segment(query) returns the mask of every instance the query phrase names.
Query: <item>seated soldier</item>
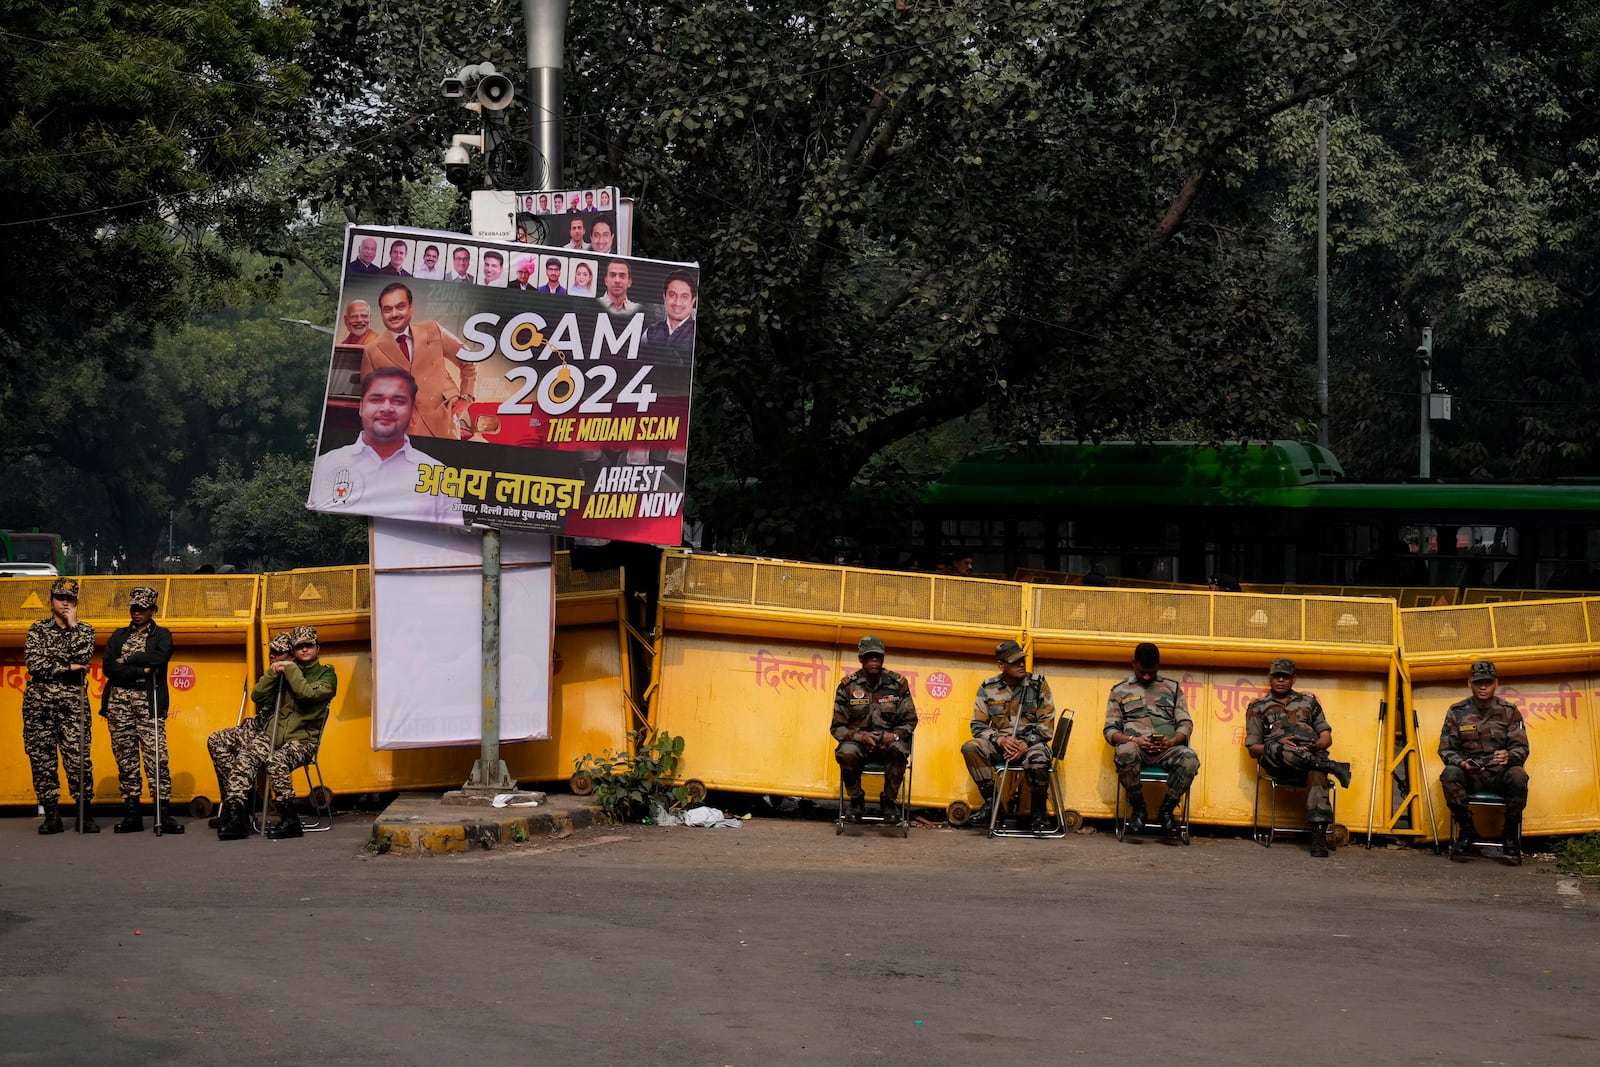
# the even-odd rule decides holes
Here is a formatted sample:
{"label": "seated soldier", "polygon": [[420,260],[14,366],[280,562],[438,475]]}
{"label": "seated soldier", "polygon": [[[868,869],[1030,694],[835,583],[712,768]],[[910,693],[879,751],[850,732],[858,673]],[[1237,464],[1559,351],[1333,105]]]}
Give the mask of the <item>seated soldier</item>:
{"label": "seated soldier", "polygon": [[1142,833],[1148,818],[1140,777],[1142,768],[1153,765],[1168,771],[1167,791],[1158,815],[1163,829],[1170,834],[1180,831],[1175,812],[1189,789],[1200,765],[1199,757],[1187,743],[1194,729],[1181,684],[1159,674],[1160,654],[1157,645],[1144,641],[1135,648],[1131,676],[1113,687],[1109,695],[1103,734],[1114,750],[1117,775],[1130,800],[1129,830]]}
{"label": "seated soldier", "polygon": [[1275,658],[1269,666],[1269,693],[1248,705],[1245,744],[1264,772],[1281,784],[1307,787],[1307,810],[1311,833],[1310,856],[1327,858],[1326,830],[1334,822],[1327,779],[1330,773],[1347,789],[1350,783],[1350,764],[1335,762],[1328,755],[1333,735],[1317,696],[1293,689],[1296,670],[1292,659]]}
{"label": "seated soldier", "polygon": [[209,735],[207,742],[219,788],[219,801],[218,814],[209,820],[208,825],[215,830],[223,824],[222,809],[227,808],[228,790],[228,769],[234,756],[251,736],[273,728],[273,717],[277,707],[276,695],[280,691],[276,683],[277,675],[270,670],[273,664],[290,659],[292,650],[289,631],[283,631],[272,637],[269,646],[269,669],[263,676],[263,681],[271,679],[273,683],[269,689],[258,684],[251,693],[255,714],[233,727],[221,729]]}
{"label": "seated soldier", "polygon": [[291,657],[273,661],[250,694],[258,707],[270,703],[276,707],[276,731],[221,731],[235,747],[213,749],[213,758],[226,777],[221,789],[226,798],[218,831],[219,840],[237,840],[249,835],[249,818],[245,799],[256,776],[264,766],[277,800],[278,821],[265,831],[268,839],[302,837],[303,829],[295,809],[291,771],[314,760],[337,683],[333,667],[319,663],[317,631],[311,626],[296,626],[290,633]]}
{"label": "seated soldier", "polygon": [[1471,665],[1469,679],[1471,695],[1451,706],[1444,717],[1438,751],[1445,765],[1439,777],[1446,803],[1460,829],[1450,845],[1450,860],[1464,863],[1478,835],[1467,799],[1470,792],[1495,792],[1506,800],[1502,845],[1504,858],[1512,865],[1521,864],[1520,827],[1529,792],[1529,777],[1524,766],[1530,751],[1524,720],[1517,707],[1497,697],[1497,667],[1492,661],[1478,660]]}
{"label": "seated soldier", "polygon": [[1052,754],[1051,747],[1056,711],[1049,685],[1043,675],[1026,671],[1026,653],[1016,641],[1005,640],[995,647],[1000,673],[983,681],[977,691],[970,728],[973,738],[962,745],[961,755],[984,801],[966,825],[988,827],[995,799],[994,766],[1008,762],[1021,764],[1030,789],[1031,830],[1038,832],[1049,830],[1052,824],[1046,810]]}
{"label": "seated soldier", "polygon": [[862,667],[842,680],[837,686],[830,732],[837,742],[835,756],[850,806],[846,818],[859,819],[865,812],[865,797],[861,782],[862,770],[869,761],[884,764],[884,782],[879,801],[881,816],[890,817],[897,807],[918,719],[909,687],[903,675],[884,669],[885,647],[880,638],[863,636],[858,645],[858,658]]}

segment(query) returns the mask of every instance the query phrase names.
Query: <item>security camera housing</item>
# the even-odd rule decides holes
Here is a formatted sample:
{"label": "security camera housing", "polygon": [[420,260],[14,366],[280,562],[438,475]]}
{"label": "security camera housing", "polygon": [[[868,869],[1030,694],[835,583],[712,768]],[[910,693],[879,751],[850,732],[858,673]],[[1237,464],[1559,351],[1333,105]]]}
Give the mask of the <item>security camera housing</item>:
{"label": "security camera housing", "polygon": [[466,84],[460,77],[447,77],[442,80],[440,92],[445,99],[461,99],[466,97]]}

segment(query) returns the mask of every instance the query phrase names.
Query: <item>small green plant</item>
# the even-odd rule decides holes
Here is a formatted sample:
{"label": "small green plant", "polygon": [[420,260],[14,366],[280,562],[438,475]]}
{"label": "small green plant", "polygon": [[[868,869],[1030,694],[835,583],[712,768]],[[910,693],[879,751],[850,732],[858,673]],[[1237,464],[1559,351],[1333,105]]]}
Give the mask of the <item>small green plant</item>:
{"label": "small green plant", "polygon": [[1600,833],[1592,832],[1585,835],[1567,838],[1555,848],[1558,867],[1563,872],[1594,876],[1600,875]]}
{"label": "small green plant", "polygon": [[656,802],[672,811],[686,802],[689,795],[684,787],[670,785],[678,770],[684,748],[684,738],[661,731],[638,730],[627,734],[633,754],[605,750],[598,758],[589,753],[574,760],[575,771],[590,777],[594,783],[593,796],[602,812],[611,823],[639,821],[649,816]]}
{"label": "small green plant", "polygon": [[498,843],[497,835],[493,829],[485,826],[479,826],[477,833],[477,842],[480,848],[487,850],[493,850]]}
{"label": "small green plant", "polygon": [[527,827],[523,822],[513,823],[510,827],[510,836],[513,843],[521,844],[526,842],[529,836]]}
{"label": "small green plant", "polygon": [[393,839],[393,834],[386,834],[381,837],[374,831],[364,846],[367,851],[379,855],[387,854],[391,850]]}

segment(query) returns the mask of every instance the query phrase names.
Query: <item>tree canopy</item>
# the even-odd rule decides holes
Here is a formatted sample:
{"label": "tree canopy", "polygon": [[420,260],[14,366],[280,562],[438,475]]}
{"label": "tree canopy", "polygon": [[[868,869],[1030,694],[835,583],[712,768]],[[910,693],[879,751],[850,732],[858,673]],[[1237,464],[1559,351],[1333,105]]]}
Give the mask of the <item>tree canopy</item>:
{"label": "tree canopy", "polygon": [[[1227,439],[1312,435],[1316,145],[1323,100],[1329,124],[1333,447],[1355,476],[1397,479],[1416,468],[1416,348],[1422,325],[1435,327],[1435,380],[1457,398],[1455,423],[1436,427],[1435,474],[1459,477],[1595,473],[1598,437],[1584,417],[1594,392],[1600,142],[1594,120],[1600,14],[1583,1],[1332,4],[1310,0],[973,0],[819,3],[809,0],[573,1],[567,40],[565,186],[616,185],[638,200],[635,254],[700,262],[702,270],[690,490],[708,526],[746,530],[763,549],[807,553],[822,538],[886,517],[946,450],[989,439],[1193,436]],[[0,445],[39,478],[119,483],[121,520],[190,500],[216,532],[249,526],[223,495],[258,497],[249,476],[292,477],[327,356],[315,337],[285,348],[273,316],[332,321],[342,223],[465,224],[437,172],[443,147],[473,120],[438,97],[439,77],[468,62],[491,59],[521,87],[522,31],[514,8],[473,19],[413,0],[343,0],[296,9],[246,0],[194,0],[178,7],[12,4],[0,21],[0,45],[24,72],[6,89],[0,221],[37,253],[8,263],[0,396],[28,417],[8,421]],[[88,402],[143,431],[157,460],[146,485],[107,477],[115,426],[74,443],[45,414]],[[279,279],[250,254],[299,265],[290,311],[258,302]],[[51,56],[69,49],[71,74],[46,85]],[[154,328],[194,321],[155,346]]]}

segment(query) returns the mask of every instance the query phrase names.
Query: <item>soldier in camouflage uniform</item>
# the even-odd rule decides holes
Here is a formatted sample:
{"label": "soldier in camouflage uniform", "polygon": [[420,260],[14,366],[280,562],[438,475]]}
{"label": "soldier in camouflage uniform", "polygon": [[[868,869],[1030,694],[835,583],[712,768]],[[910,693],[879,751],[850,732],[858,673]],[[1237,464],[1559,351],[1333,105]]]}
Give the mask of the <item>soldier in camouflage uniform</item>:
{"label": "soldier in camouflage uniform", "polygon": [[171,781],[164,734],[157,720],[165,721],[170,705],[167,683],[167,666],[173,653],[172,633],[152,620],[157,606],[157,590],[146,585],[132,589],[129,601],[130,625],[116,629],[109,639],[102,659],[107,680],[100,712],[107,720],[125,808],[125,818],[113,828],[116,833],[141,832],[144,828],[138,800],[143,786],[140,770],[141,753],[153,800],[159,798],[160,833],[181,835],[185,828],[173,819],[170,811]]}
{"label": "soldier in camouflage uniform", "polygon": [[1528,796],[1529,778],[1524,766],[1530,752],[1523,716],[1514,705],[1497,697],[1497,670],[1493,661],[1481,660],[1471,664],[1469,680],[1472,695],[1452,705],[1444,715],[1438,751],[1445,765],[1440,776],[1445,801],[1459,828],[1451,843],[1450,860],[1464,863],[1478,834],[1466,798],[1472,792],[1486,791],[1500,794],[1506,801],[1503,841],[1504,858],[1512,865],[1521,864],[1520,827]]}
{"label": "soldier in camouflage uniform", "polygon": [[1328,856],[1326,832],[1334,817],[1329,797],[1328,774],[1333,774],[1346,789],[1350,782],[1349,764],[1333,762],[1327,754],[1332,742],[1332,732],[1317,696],[1293,689],[1296,667],[1291,658],[1275,658],[1269,666],[1269,693],[1248,705],[1245,744],[1250,754],[1270,777],[1282,784],[1307,787],[1307,810],[1311,833],[1310,855],[1321,859]]}
{"label": "soldier in camouflage uniform", "polygon": [[[278,821],[266,829],[266,837],[276,839],[303,837],[303,829],[295,808],[292,771],[314,760],[337,685],[335,670],[318,660],[319,644],[315,627],[299,626],[290,631],[291,658],[272,662],[250,693],[258,707],[270,701],[277,707],[277,731],[223,731],[229,740],[211,749],[214,762],[223,771],[222,792],[226,798],[218,831],[219,840],[243,839],[250,831],[245,799],[257,774],[264,767],[277,800]],[[283,688],[280,704],[276,697],[280,681]]]}
{"label": "soldier in camouflage uniform", "polygon": [[256,714],[233,727],[221,729],[209,735],[207,742],[219,788],[219,814],[208,822],[211,829],[223,825],[221,810],[227,807],[228,792],[227,788],[228,768],[235,753],[255,734],[272,729],[274,714],[277,708],[278,680],[281,676],[272,670],[273,665],[291,658],[292,650],[289,631],[285,631],[273,636],[268,645],[269,654],[268,669],[261,681],[271,683],[270,689],[258,684],[251,692]]}
{"label": "soldier in camouflage uniform", "polygon": [[1117,775],[1130,800],[1129,828],[1136,834],[1144,829],[1148,816],[1139,775],[1144,766],[1158,766],[1168,771],[1167,791],[1158,815],[1163,829],[1170,834],[1179,832],[1175,812],[1187,793],[1200,766],[1198,755],[1186,744],[1194,729],[1181,684],[1159,674],[1160,652],[1152,642],[1138,644],[1132,662],[1132,676],[1114,686],[1109,695],[1103,734],[1114,750]]}
{"label": "soldier in camouflage uniform", "polygon": [[57,578],[50,589],[50,616],[31,625],[25,639],[24,661],[30,675],[22,700],[23,746],[31,767],[35,795],[45,814],[38,833],[57,834],[65,831],[58,807],[60,792],[58,762],[65,767],[74,803],[83,803],[83,832],[96,834],[100,830],[86,809],[93,793],[89,705],[84,683],[94,650],[95,630],[77,619],[78,580]]}
{"label": "soldier in camouflage uniform", "polygon": [[884,765],[884,784],[879,800],[881,816],[890,817],[897,809],[918,717],[908,683],[901,674],[884,668],[885,647],[881,639],[865,635],[858,644],[858,658],[862,666],[839,683],[836,691],[830,731],[837,743],[835,756],[850,806],[846,818],[859,818],[865,811],[864,791],[861,782],[862,768],[869,762],[878,762]]}
{"label": "soldier in camouflage uniform", "polygon": [[973,738],[962,745],[961,754],[984,802],[971,816],[967,825],[988,828],[995,800],[995,766],[1009,761],[1021,763],[1031,794],[1032,831],[1045,831],[1052,826],[1046,808],[1056,711],[1049,685],[1043,675],[1027,672],[1025,652],[1016,641],[1006,640],[995,648],[1000,673],[983,681],[977,691],[970,728]]}

